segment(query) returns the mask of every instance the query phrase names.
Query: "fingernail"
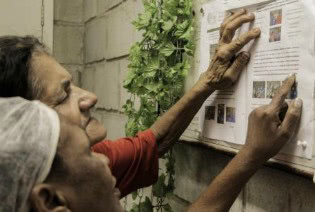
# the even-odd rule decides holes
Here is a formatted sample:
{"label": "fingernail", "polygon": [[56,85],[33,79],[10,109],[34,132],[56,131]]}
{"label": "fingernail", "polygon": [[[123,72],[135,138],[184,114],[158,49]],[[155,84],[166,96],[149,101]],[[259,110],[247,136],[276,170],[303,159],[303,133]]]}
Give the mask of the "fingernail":
{"label": "fingernail", "polygon": [[255,33],[260,33],[261,32],[259,28],[255,28],[253,29]]}
{"label": "fingernail", "polygon": [[232,15],[233,13],[229,11],[226,12],[226,17],[228,17]]}
{"label": "fingernail", "polygon": [[246,61],[250,59],[250,54],[247,52],[246,51],[242,52],[242,56],[241,54],[243,60],[247,60]]}
{"label": "fingernail", "polygon": [[252,17],[256,16],[252,13],[248,14],[248,17]]}
{"label": "fingernail", "polygon": [[290,78],[296,75],[295,73],[290,73],[292,74],[289,74],[285,80],[286,81]]}
{"label": "fingernail", "polygon": [[292,73],[288,75],[288,79],[289,78],[293,76],[296,76],[294,75],[296,74]]}
{"label": "fingernail", "polygon": [[298,98],[296,100],[295,98],[294,105],[295,107],[300,108],[301,108],[303,103],[302,100],[303,99]]}

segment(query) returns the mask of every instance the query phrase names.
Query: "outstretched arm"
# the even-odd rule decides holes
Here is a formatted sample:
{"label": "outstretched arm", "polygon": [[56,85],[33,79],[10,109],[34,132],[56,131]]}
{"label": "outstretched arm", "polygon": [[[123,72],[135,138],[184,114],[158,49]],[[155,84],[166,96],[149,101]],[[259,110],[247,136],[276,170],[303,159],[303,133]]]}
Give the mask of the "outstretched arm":
{"label": "outstretched arm", "polygon": [[226,18],[221,27],[219,46],[213,59],[207,71],[203,73],[198,81],[192,89],[188,92],[168,111],[157,121],[153,125],[151,128],[157,139],[158,147],[160,156],[164,154],[177,141],[189,124],[204,102],[214,91],[219,89],[222,90],[231,87],[237,80],[242,70],[247,64],[249,60],[249,54],[245,52],[236,55],[246,44],[260,35],[260,29],[253,29],[246,33],[236,40],[232,40],[237,29],[245,23],[251,22],[255,18],[253,14],[247,14],[246,10],[242,10]]}
{"label": "outstretched arm", "polygon": [[279,115],[285,105],[285,99],[295,81],[295,76],[288,78],[282,87],[277,92],[270,105],[261,107],[255,110],[250,114],[248,127],[248,131],[246,143],[240,151],[221,173],[214,180],[207,189],[190,208],[188,212],[201,212],[205,211],[209,212],[213,211],[218,212],[224,212],[228,211],[244,186],[257,170],[270,158],[276,155],[288,140],[290,140],[295,134],[300,119],[302,107],[302,100],[299,99],[292,101],[283,120]]}

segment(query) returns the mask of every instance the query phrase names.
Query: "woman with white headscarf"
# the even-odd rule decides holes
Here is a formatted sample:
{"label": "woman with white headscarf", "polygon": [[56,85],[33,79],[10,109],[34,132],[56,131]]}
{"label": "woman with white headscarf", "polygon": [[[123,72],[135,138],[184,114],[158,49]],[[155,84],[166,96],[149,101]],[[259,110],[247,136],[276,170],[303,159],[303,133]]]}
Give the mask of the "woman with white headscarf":
{"label": "woman with white headscarf", "polygon": [[12,98],[10,99],[0,99],[0,115],[1,119],[0,126],[0,211],[26,211],[22,209],[27,209],[27,205],[28,195],[31,191],[32,187],[36,184],[42,183],[48,175],[56,152],[58,142],[60,125],[58,115],[52,110],[38,102],[32,102],[26,101],[20,98]]}
{"label": "woman with white headscarf", "polygon": [[[0,104],[0,212],[49,211],[114,211],[122,211],[119,201],[119,193],[115,186],[116,179],[112,176],[108,166],[108,159],[104,156],[91,153],[90,148],[89,140],[84,130],[70,123],[51,109],[37,101],[28,101],[21,98],[13,98],[5,99],[1,98]],[[98,191],[94,192],[96,188]]]}

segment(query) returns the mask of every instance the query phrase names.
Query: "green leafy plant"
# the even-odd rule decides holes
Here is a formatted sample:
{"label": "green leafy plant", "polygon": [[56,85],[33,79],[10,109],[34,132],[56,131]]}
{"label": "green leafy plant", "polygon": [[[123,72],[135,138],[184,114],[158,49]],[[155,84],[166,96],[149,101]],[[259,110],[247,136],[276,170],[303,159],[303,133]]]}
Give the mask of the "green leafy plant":
{"label": "green leafy plant", "polygon": [[[131,97],[124,106],[125,113],[128,117],[126,128],[126,136],[133,136],[138,132],[148,129],[153,123],[183,95],[183,89],[185,76],[191,68],[190,61],[194,51],[193,34],[193,25],[192,0],[143,0],[144,10],[133,23],[136,28],[143,33],[143,37],[141,41],[136,43],[130,48],[128,74],[123,86],[132,94]],[[131,210],[133,212],[141,211],[145,212],[150,211],[171,211],[171,207],[165,202],[166,195],[174,190],[174,159],[171,150],[163,158],[166,162],[166,168],[165,173],[160,173],[158,181],[152,188],[152,195],[153,199],[143,198],[142,191],[135,192],[133,195],[134,200],[138,199],[140,204],[135,204]],[[136,104],[138,100],[141,104]]]}

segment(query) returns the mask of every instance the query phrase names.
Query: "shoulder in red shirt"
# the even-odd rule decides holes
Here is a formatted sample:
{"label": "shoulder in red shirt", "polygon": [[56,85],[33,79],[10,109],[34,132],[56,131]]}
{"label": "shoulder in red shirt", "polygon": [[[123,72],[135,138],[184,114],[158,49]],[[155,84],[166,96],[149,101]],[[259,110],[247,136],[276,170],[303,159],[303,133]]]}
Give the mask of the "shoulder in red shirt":
{"label": "shoulder in red shirt", "polygon": [[140,188],[146,187],[152,185],[157,181],[158,177],[158,150],[155,137],[152,131],[150,129],[143,132],[139,132],[136,137],[132,138],[123,138],[113,141],[106,140],[95,145],[92,148],[93,151],[98,153],[105,154],[109,158],[110,162],[110,167],[113,174],[117,180],[117,186],[121,192],[121,198],[136,190]]}

